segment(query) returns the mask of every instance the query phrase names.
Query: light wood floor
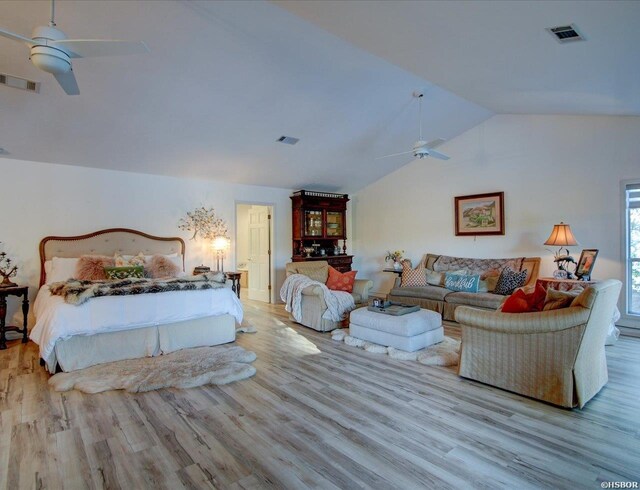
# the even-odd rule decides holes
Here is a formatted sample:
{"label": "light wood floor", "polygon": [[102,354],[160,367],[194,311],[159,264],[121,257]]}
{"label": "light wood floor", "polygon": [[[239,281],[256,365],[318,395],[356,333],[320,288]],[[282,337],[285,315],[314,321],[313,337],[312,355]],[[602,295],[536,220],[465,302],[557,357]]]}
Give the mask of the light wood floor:
{"label": "light wood floor", "polygon": [[[178,390],[171,389],[136,395],[117,392],[87,395],[75,391],[59,394],[48,389],[48,376],[39,365],[36,346],[12,341],[8,350],[0,352],[0,488],[310,488],[561,488],[600,488],[599,481],[640,481],[640,340],[625,338],[607,348],[610,382],[582,411],[567,411],[457,377],[453,368],[429,367],[361,351],[333,341],[330,337],[288,322],[281,307],[245,302],[247,319],[259,328],[257,335],[241,334],[237,343],[258,353],[254,378],[225,386]],[[456,328],[448,328],[447,334],[457,336]]]}

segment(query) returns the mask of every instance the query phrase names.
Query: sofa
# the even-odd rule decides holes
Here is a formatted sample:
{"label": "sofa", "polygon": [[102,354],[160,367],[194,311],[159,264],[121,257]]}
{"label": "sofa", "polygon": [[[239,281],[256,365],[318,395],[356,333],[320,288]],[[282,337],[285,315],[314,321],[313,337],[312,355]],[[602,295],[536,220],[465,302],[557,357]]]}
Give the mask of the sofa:
{"label": "sofa", "polygon": [[462,340],[458,375],[564,407],[584,406],[608,381],[608,376],[604,344],[622,285],[621,281],[609,279],[590,285],[575,298],[569,307],[555,310],[518,313],[493,312],[470,307],[461,307],[456,310],[455,317],[461,328]]}
{"label": "sofa", "polygon": [[[440,313],[444,320],[455,321],[455,310],[460,306],[471,306],[492,311],[497,309],[506,297],[489,291],[475,293],[469,292],[453,291],[444,287],[431,284],[425,286],[407,287],[401,287],[399,277],[388,296],[389,301],[415,305]],[[496,277],[507,266],[516,271],[527,271],[525,286],[535,285],[539,273],[540,257],[528,257],[497,259],[477,259],[431,254],[426,254],[421,262],[420,267],[440,273],[464,270],[470,272]]]}
{"label": "sofa", "polygon": [[[309,286],[302,290],[302,319],[301,324],[321,332],[325,332],[333,330],[342,326],[342,322],[335,322],[322,318],[327,308],[321,288],[318,286]],[[307,276],[322,283],[327,281],[329,270],[329,265],[327,261],[310,261],[306,262],[295,262],[287,263],[285,267],[287,277],[293,274],[302,274]],[[352,295],[356,305],[364,304],[368,303],[369,294],[373,286],[373,281],[364,279],[355,279]],[[296,320],[289,314],[290,319],[294,321]]]}

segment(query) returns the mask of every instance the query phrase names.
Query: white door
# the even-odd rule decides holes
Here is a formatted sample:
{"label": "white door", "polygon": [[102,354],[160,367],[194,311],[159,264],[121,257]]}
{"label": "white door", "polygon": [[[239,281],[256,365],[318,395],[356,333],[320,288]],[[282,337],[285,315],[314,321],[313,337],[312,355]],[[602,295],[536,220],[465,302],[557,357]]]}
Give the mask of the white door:
{"label": "white door", "polygon": [[249,257],[247,265],[248,269],[248,299],[266,302],[270,302],[270,208],[267,206],[252,206],[249,210],[249,231],[248,235],[249,239]]}

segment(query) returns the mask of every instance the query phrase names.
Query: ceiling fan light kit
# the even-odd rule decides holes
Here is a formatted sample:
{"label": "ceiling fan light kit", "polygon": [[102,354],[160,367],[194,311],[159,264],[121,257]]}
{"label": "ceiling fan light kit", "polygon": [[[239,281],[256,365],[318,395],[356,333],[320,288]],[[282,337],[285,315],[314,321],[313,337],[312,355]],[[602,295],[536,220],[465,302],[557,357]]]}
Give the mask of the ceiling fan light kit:
{"label": "ceiling fan light kit", "polygon": [[57,28],[54,20],[55,8],[54,0],[51,0],[51,18],[48,26],[39,26],[34,29],[30,38],[0,28],[0,36],[25,43],[30,47],[30,61],[39,69],[52,74],[68,95],[79,95],[79,90],[72,67],[71,59],[98,56],[121,55],[149,52],[147,46],[142,42],[135,42],[115,40],[100,40],[68,39],[65,33]]}
{"label": "ceiling fan light kit", "polygon": [[427,157],[431,157],[443,160],[449,160],[450,157],[442,153],[436,151],[433,149],[446,141],[445,139],[439,138],[429,142],[424,141],[422,137],[422,99],[424,95],[424,92],[420,90],[416,90],[412,94],[414,98],[418,99],[419,107],[419,139],[415,142],[411,151],[402,152],[383,156],[375,159],[379,159],[408,154],[413,154],[414,158],[423,159]]}

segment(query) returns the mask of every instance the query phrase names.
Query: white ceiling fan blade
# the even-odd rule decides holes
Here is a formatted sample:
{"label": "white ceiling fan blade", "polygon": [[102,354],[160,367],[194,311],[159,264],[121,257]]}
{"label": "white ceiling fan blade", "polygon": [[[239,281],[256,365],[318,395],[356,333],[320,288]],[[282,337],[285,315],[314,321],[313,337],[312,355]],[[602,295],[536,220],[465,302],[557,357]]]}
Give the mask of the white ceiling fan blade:
{"label": "white ceiling fan blade", "polygon": [[68,72],[54,76],[67,95],[79,95],[80,91],[72,69],[68,71]]}
{"label": "white ceiling fan blade", "polygon": [[426,146],[431,149],[431,148],[435,148],[446,142],[446,140],[441,138],[437,138],[427,143]]}
{"label": "white ceiling fan blade", "polygon": [[120,55],[141,54],[147,53],[150,51],[144,42],[140,41],[106,40],[78,39],[63,39],[65,40],[53,41],[48,44],[54,47],[60,47],[67,51],[71,58],[79,58]]}
{"label": "white ceiling fan blade", "polygon": [[407,154],[412,153],[415,151],[413,150],[409,151],[408,151],[392,154],[383,156],[375,158],[375,160],[382,159],[390,157],[398,156]]}
{"label": "white ceiling fan blade", "polygon": [[34,40],[6,30],[0,28],[0,36],[1,36],[14,40],[27,43],[30,46],[35,44]]}
{"label": "white ceiling fan blade", "polygon": [[429,156],[439,159],[444,160],[448,160],[451,158],[450,157],[444,154],[431,149],[429,149],[428,152],[429,152]]}

